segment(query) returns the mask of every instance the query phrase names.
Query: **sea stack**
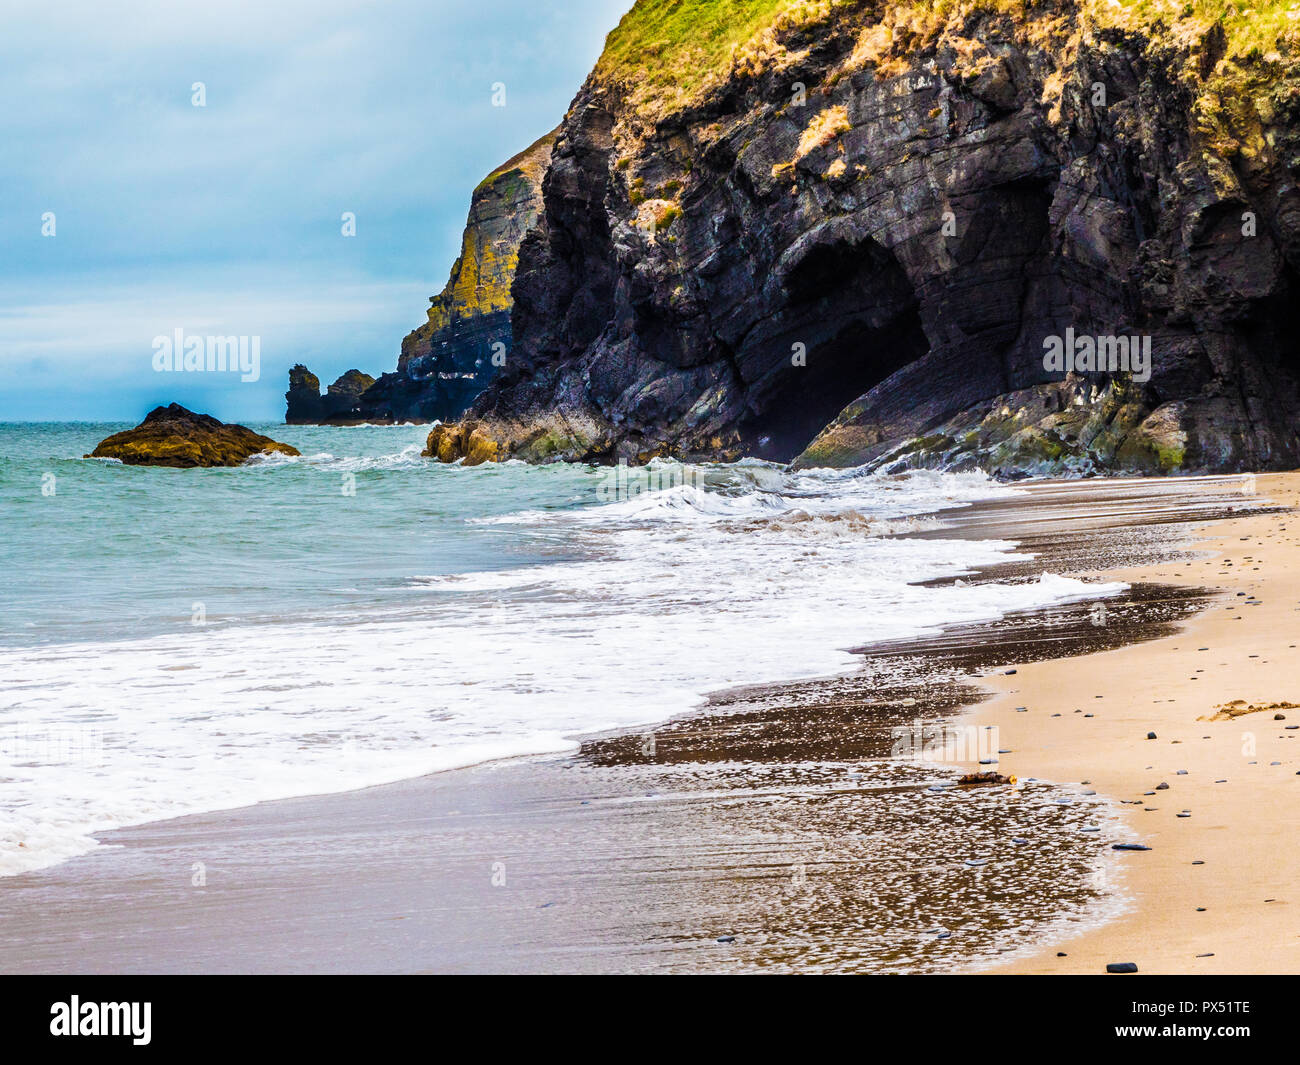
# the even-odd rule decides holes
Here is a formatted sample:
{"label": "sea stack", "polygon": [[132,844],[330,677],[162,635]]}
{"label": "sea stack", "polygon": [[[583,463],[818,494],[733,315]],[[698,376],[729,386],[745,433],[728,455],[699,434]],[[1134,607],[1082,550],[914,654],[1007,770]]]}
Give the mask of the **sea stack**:
{"label": "sea stack", "polygon": [[224,423],[208,415],[195,413],[176,403],[153,409],[137,427],[110,436],[101,442],[88,457],[117,459],[127,465],[151,465],[184,468],[240,465],[253,455],[268,452],[296,456],[300,454],[297,449],[254,432],[244,426]]}

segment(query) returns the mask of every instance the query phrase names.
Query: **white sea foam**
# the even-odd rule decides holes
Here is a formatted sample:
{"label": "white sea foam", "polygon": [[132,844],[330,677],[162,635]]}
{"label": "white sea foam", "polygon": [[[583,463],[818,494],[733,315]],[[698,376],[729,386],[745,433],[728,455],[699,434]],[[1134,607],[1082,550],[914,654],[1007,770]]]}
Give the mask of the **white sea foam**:
{"label": "white sea foam", "polygon": [[[77,643],[0,651],[0,749],[6,783],[0,795],[0,875],[38,868],[89,850],[94,831],[281,797],[351,789],[498,758],[563,751],[582,733],[651,724],[693,709],[706,693],[726,686],[831,674],[854,667],[848,648],[1065,601],[1116,594],[1125,587],[1044,574],[1037,581],[933,586],[917,583],[1017,557],[1011,542],[899,539],[890,535],[944,508],[1014,491],[976,475],[924,474],[874,478],[857,471],[787,472],[767,464],[702,467],[707,487],[688,486],[598,506],[524,510],[495,521],[516,523],[520,534],[564,544],[566,560],[511,569],[413,577],[399,617],[386,602],[348,616],[192,628],[151,639]],[[29,749],[31,735],[97,736],[62,758]],[[509,471],[524,484],[543,471]],[[411,448],[382,461],[406,460]]]}

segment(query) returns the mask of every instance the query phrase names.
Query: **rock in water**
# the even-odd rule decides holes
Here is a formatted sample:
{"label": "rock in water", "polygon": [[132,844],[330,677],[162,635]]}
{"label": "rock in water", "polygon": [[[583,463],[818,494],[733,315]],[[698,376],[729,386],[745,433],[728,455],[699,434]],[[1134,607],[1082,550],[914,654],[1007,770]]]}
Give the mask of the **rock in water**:
{"label": "rock in water", "polygon": [[497,461],[499,453],[499,445],[475,422],[467,421],[456,425],[436,425],[429,434],[423,456],[436,458],[441,462],[450,463],[460,459],[463,466],[475,466],[487,461]]}
{"label": "rock in water", "polygon": [[88,457],[117,459],[127,465],[149,465],[185,468],[240,465],[253,455],[268,452],[296,456],[300,454],[297,449],[254,432],[244,426],[224,423],[210,416],[193,412],[173,402],[167,407],[159,406],[149,413],[139,426],[110,436],[101,442]]}

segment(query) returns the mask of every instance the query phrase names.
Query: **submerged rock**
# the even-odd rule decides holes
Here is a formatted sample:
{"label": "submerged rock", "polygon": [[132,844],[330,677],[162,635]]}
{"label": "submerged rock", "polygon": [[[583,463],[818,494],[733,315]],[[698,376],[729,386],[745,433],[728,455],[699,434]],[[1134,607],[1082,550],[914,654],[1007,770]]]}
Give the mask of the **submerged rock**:
{"label": "submerged rock", "polygon": [[294,456],[301,454],[296,448],[256,433],[241,425],[224,423],[210,416],[193,412],[178,404],[173,403],[166,407],[159,406],[149,413],[139,426],[110,436],[101,442],[88,457],[117,459],[128,465],[149,465],[185,468],[240,465],[253,455],[270,452]]}

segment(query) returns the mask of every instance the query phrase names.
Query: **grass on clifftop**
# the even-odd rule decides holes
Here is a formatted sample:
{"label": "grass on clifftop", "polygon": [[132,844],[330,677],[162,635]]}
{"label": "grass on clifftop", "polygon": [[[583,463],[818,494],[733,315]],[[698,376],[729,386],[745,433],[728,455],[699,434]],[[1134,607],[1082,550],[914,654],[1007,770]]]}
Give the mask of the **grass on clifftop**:
{"label": "grass on clifftop", "polygon": [[1300,52],[1300,0],[1016,0],[792,0],[639,0],[609,35],[595,72],[600,79],[625,86],[638,113],[651,120],[688,104],[736,71],[751,74],[787,56],[783,41],[793,29],[844,19],[868,32],[882,23],[906,28],[906,49],[924,44],[948,27],[957,27],[972,15],[1002,12],[1021,24],[1037,21],[1052,23],[1053,17],[1081,12],[1092,27],[1118,27],[1190,41],[1198,39],[1215,23],[1222,24],[1228,43],[1227,58],[1253,62],[1280,60],[1284,51]]}

